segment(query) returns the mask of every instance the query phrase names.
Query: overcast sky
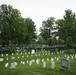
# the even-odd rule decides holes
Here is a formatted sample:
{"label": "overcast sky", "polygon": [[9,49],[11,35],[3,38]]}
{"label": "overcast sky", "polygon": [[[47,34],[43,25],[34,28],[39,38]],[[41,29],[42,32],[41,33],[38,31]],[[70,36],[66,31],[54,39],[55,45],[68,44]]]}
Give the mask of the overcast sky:
{"label": "overcast sky", "polygon": [[38,30],[42,25],[42,21],[47,20],[47,18],[52,17],[57,18],[55,19],[59,19],[63,18],[64,13],[65,15],[65,10],[70,9],[74,12],[76,12],[76,0],[0,0],[0,5],[3,4],[9,4],[13,6],[13,8],[15,8],[19,10],[20,10],[22,17],[26,18],[29,17],[34,21],[37,28]]}

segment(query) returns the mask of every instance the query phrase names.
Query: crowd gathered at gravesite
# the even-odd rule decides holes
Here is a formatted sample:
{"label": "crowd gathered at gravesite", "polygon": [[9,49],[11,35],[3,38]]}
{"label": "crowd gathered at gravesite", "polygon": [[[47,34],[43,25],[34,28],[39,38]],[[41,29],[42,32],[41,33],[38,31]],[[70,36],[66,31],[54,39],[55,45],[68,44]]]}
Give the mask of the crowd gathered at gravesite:
{"label": "crowd gathered at gravesite", "polygon": [[[23,49],[29,51],[31,51],[33,49],[36,51],[41,51],[42,49],[48,51],[55,52],[56,50],[61,51],[59,50],[64,50],[66,48],[63,46],[58,46],[60,47],[56,46],[46,47],[41,48],[43,47],[27,47],[29,46],[23,48]],[[3,53],[11,53],[21,51],[22,49],[22,48],[14,46],[15,47],[0,47],[0,54]]]}

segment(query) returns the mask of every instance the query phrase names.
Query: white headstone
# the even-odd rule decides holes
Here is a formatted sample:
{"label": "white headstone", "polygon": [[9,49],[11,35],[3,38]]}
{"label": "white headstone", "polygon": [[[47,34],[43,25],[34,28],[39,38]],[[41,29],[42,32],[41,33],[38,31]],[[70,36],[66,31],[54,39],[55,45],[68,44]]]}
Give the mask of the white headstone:
{"label": "white headstone", "polygon": [[28,58],[28,55],[27,56]]}
{"label": "white headstone", "polygon": [[51,69],[54,69],[55,67],[55,62],[51,62]]}
{"label": "white headstone", "polygon": [[30,52],[33,54],[35,54],[35,50],[34,49]]}
{"label": "white headstone", "polygon": [[51,62],[53,62],[53,60],[55,59],[51,58]]}
{"label": "white headstone", "polygon": [[3,54],[0,55],[3,57]]}
{"label": "white headstone", "polygon": [[15,57],[12,57],[12,59],[15,59]]}
{"label": "white headstone", "polygon": [[33,64],[35,61],[35,59],[32,59]]}
{"label": "white headstone", "polygon": [[47,58],[47,61],[49,61],[49,58]]}
{"label": "white headstone", "polygon": [[59,58],[57,58],[57,60],[58,62]]}
{"label": "white headstone", "polygon": [[22,56],[22,51],[21,54]]}
{"label": "white headstone", "polygon": [[73,56],[70,57],[73,59]]}
{"label": "white headstone", "polygon": [[8,54],[5,55],[8,56]]}
{"label": "white headstone", "polygon": [[0,58],[0,62],[3,61],[3,58]]}
{"label": "white headstone", "polygon": [[47,54],[50,55],[50,53]]}
{"label": "white headstone", "polygon": [[43,68],[46,68],[46,62],[43,62]]}
{"label": "white headstone", "polygon": [[29,63],[30,67],[32,65],[32,61],[30,61]]}
{"label": "white headstone", "polygon": [[69,60],[69,58],[71,57],[67,56],[67,60]]}
{"label": "white headstone", "polygon": [[17,58],[19,59],[19,55]]}
{"label": "white headstone", "polygon": [[39,64],[39,60],[37,58],[36,63],[37,64]]}
{"label": "white headstone", "polygon": [[14,62],[16,66],[17,66],[17,62]]}
{"label": "white headstone", "polygon": [[23,64],[23,61],[21,61],[21,64]]}
{"label": "white headstone", "polygon": [[42,59],[42,62],[44,62],[44,59]]}
{"label": "white headstone", "polygon": [[58,58],[60,59],[60,55]]}
{"label": "white headstone", "polygon": [[8,60],[8,58],[5,59]]}
{"label": "white headstone", "polygon": [[40,57],[40,54],[39,55]]}
{"label": "white headstone", "polygon": [[12,55],[14,55],[13,52]]}
{"label": "white headstone", "polygon": [[11,63],[10,69],[12,69],[16,68],[16,67],[15,63]]}
{"label": "white headstone", "polygon": [[28,63],[28,60],[25,62]]}
{"label": "white headstone", "polygon": [[52,52],[52,54],[53,54],[53,53]]}
{"label": "white headstone", "polygon": [[5,67],[8,67],[8,63],[7,64],[6,62]]}
{"label": "white headstone", "polygon": [[56,60],[56,57],[55,58]]}
{"label": "white headstone", "polygon": [[21,57],[24,58],[24,56]]}
{"label": "white headstone", "polygon": [[15,54],[18,55],[18,53]]}
{"label": "white headstone", "polygon": [[47,56],[47,53],[46,54]]}
{"label": "white headstone", "polygon": [[25,62],[24,60],[22,64],[25,64]]}
{"label": "white headstone", "polygon": [[30,54],[30,52],[27,53]]}
{"label": "white headstone", "polygon": [[75,57],[76,59],[76,54]]}

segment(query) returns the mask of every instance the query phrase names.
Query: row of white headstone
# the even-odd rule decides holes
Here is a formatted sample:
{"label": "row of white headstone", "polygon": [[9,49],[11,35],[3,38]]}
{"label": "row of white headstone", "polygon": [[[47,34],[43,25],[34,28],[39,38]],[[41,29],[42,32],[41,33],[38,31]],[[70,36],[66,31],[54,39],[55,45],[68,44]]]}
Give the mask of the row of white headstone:
{"label": "row of white headstone", "polygon": [[[16,68],[17,64],[17,62],[14,62],[10,64],[10,69],[12,69]],[[51,62],[51,69],[54,69],[55,67],[55,62]],[[32,63],[35,62],[35,60],[31,60],[33,61],[29,61],[29,66],[32,66]],[[46,62],[44,60],[43,64],[43,68],[46,68]],[[36,59],[36,63],[39,64],[40,60],[39,59],[37,61]],[[6,62],[5,67],[8,67],[9,63],[7,63]],[[21,64],[25,64],[25,61],[21,61]]]}
{"label": "row of white headstone", "polygon": [[[36,54],[31,54],[31,56],[35,56],[33,55],[38,56],[39,56],[42,54],[38,53],[40,54],[34,53]],[[43,53],[42,55],[51,55],[49,54],[51,53],[46,53],[46,54]],[[1,54],[2,58],[4,55],[2,54]],[[14,55],[12,52],[12,57]],[[9,55],[7,54],[5,55],[7,56]],[[19,53],[15,54],[18,55],[18,54]]]}
{"label": "row of white headstone", "polygon": [[[53,60],[55,59],[51,58],[51,69],[54,69],[55,67],[55,62]],[[16,68],[17,64],[17,62],[12,62],[14,63],[11,63],[10,69]],[[30,60],[28,63],[28,59],[27,62],[28,64],[29,62],[29,66],[32,66],[32,63],[35,62],[35,59]],[[46,68],[46,61],[45,63],[44,59],[42,59],[43,64],[43,68]],[[39,58],[38,60],[37,58],[36,63],[39,64],[40,60]],[[5,67],[8,67],[9,64],[7,63],[6,62]],[[21,61],[21,64],[25,64],[25,61]],[[65,63],[67,62],[63,63],[61,64],[65,66],[66,66]],[[67,60],[67,59],[66,58],[66,60]],[[63,60],[63,62],[64,62],[64,61]]]}
{"label": "row of white headstone", "polygon": [[[27,59],[26,63],[29,63],[29,66],[33,65],[31,64],[34,63],[36,60],[36,64],[39,64],[40,63],[40,59],[35,59],[37,60],[33,59],[29,61]],[[51,60],[51,69],[54,69],[55,67],[54,57],[53,59],[52,57]],[[15,68],[16,68],[17,64],[17,62],[13,62],[12,64],[11,62],[10,69]],[[46,68],[46,63],[44,59],[42,59],[43,64],[43,68]],[[73,60],[73,56],[71,55],[66,57],[68,58],[66,59],[69,59],[71,57]],[[9,63],[7,63],[6,62],[5,67],[8,67]],[[25,64],[25,61],[21,61],[21,64]],[[58,58],[55,57],[56,60],[57,59],[57,60],[61,57]],[[47,61],[49,61],[49,58],[47,58]],[[2,57],[0,60],[3,61]],[[66,56],[66,55],[65,54],[65,56]],[[76,56],[75,57],[76,59]]]}
{"label": "row of white headstone", "polygon": [[[39,57],[41,52],[42,53],[44,53],[41,55],[47,55],[54,54],[49,52],[51,51],[43,51],[35,52],[35,50],[31,50],[33,51],[27,53],[26,51],[25,54],[35,54],[39,53]],[[60,54],[65,52],[62,52],[64,51],[60,52],[57,52],[57,54],[61,53]],[[14,54],[15,53],[10,54],[13,56]],[[1,54],[2,58],[4,55],[2,54]],[[24,54],[22,52],[19,54]],[[16,53],[17,56],[19,53]],[[7,56],[9,55],[7,54],[5,55]]]}
{"label": "row of white headstone", "polygon": [[[40,52],[39,54],[35,54],[35,56],[37,56],[41,56]],[[12,56],[11,60],[12,59],[14,59],[16,58]],[[46,53],[46,55],[50,55],[50,53]],[[34,55],[32,53],[31,57],[33,57]],[[25,56],[28,57],[29,57],[29,55]],[[3,57],[3,53],[1,56]],[[23,58],[24,58],[23,54],[22,57]],[[17,58],[19,59],[19,55]],[[14,55],[13,52],[12,55]],[[45,55],[44,52],[43,55]],[[8,56],[8,54],[5,55]],[[17,54],[18,56],[18,53]],[[21,52],[21,54],[22,54],[22,53]],[[52,52],[52,54],[53,54],[53,53]],[[7,60],[8,60],[8,59],[7,58]]]}
{"label": "row of white headstone", "polygon": [[[55,67],[55,62],[53,60],[55,59],[51,58],[51,69],[54,69]],[[17,64],[16,62],[15,62],[13,63],[11,63],[11,68],[10,66],[11,70],[13,67],[14,69]],[[34,61],[35,63],[35,60],[33,58],[30,62],[29,60],[29,66],[31,66]],[[44,59],[42,59],[43,64],[43,68],[46,68],[46,61],[45,63]],[[37,59],[36,62],[38,65],[40,61],[40,59]],[[21,64],[25,64],[25,61],[21,61]],[[8,64],[9,63],[6,63],[6,68]],[[27,62],[28,64],[28,61]]]}
{"label": "row of white headstone", "polygon": [[[66,55],[67,57],[67,59],[71,59],[76,58],[76,55]],[[54,59],[58,61],[60,59],[60,55],[59,57],[54,57]],[[16,57],[12,56],[11,58],[12,60],[16,59]],[[2,58],[0,58],[0,62],[3,61],[5,60]],[[17,59],[21,58],[18,56],[17,55]],[[6,59],[7,60],[9,60],[8,56]],[[49,58],[47,58],[47,61],[49,61]],[[30,57],[28,55],[26,57]],[[23,58],[24,58],[24,56],[21,57]],[[33,55],[30,56],[33,57]],[[43,60],[42,59],[42,61],[43,61]]]}

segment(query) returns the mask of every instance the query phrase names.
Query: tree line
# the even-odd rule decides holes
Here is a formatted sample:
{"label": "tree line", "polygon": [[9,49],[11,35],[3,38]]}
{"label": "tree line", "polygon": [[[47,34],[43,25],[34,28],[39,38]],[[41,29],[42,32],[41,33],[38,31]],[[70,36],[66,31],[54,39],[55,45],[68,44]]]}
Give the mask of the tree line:
{"label": "tree line", "polygon": [[34,22],[31,18],[23,18],[21,15],[20,11],[18,9],[14,9],[11,5],[2,4],[0,7],[0,44],[4,46],[4,45],[15,44],[19,44],[17,45],[22,44],[28,44],[32,42],[35,42],[36,37],[37,39],[36,32],[36,26]]}
{"label": "tree line", "polygon": [[67,10],[65,10],[65,16],[64,14],[63,19],[57,19],[57,20],[53,17],[49,17],[47,20],[42,22],[42,26],[40,28],[40,33],[41,34],[37,35],[36,26],[34,22],[31,18],[23,18],[21,15],[20,11],[18,9],[14,9],[11,5],[3,4],[0,7],[0,45],[5,46],[5,45],[9,46],[10,44],[17,45],[23,44],[27,45],[32,44],[38,44],[51,46],[58,45],[66,45],[66,47],[71,48],[76,45],[76,14],[69,9]]}

